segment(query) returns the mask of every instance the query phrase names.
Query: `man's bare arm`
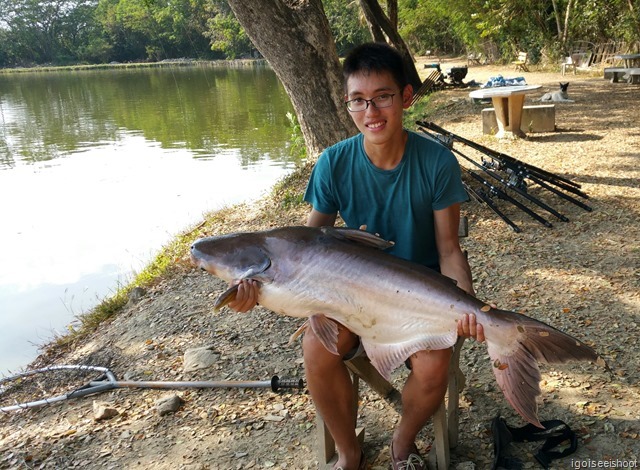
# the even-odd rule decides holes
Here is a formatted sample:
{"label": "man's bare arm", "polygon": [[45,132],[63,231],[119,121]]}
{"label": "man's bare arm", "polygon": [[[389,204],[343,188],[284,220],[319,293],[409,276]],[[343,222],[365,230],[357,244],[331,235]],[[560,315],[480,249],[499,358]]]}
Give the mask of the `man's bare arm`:
{"label": "man's bare arm", "polygon": [[333,226],[335,223],[337,217],[337,213],[329,214],[323,213],[316,210],[317,209],[312,209],[309,214],[306,225],[310,227],[314,227]]}
{"label": "man's bare arm", "polygon": [[[460,204],[455,204],[445,209],[434,211],[435,234],[439,257],[441,273],[457,281],[458,286],[470,294],[475,296],[472,281],[471,271],[466,257],[460,247],[458,233],[460,218]],[[458,324],[458,336],[472,337],[481,342],[485,340],[483,326],[477,323],[475,315],[471,314],[466,316]]]}

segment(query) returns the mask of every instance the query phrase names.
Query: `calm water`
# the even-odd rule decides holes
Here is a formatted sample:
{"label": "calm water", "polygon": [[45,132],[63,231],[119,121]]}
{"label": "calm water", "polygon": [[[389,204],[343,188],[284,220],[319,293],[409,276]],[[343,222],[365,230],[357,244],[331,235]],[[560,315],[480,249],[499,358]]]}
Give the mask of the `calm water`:
{"label": "calm water", "polygon": [[142,268],[173,235],[202,219],[202,213],[230,204],[260,196],[293,166],[287,147],[290,133],[285,113],[292,111],[288,98],[271,70],[263,66],[232,68],[217,66],[198,66],[149,69],[16,74],[0,77],[0,374],[24,366],[37,355],[37,348],[102,299],[131,278],[132,273]]}

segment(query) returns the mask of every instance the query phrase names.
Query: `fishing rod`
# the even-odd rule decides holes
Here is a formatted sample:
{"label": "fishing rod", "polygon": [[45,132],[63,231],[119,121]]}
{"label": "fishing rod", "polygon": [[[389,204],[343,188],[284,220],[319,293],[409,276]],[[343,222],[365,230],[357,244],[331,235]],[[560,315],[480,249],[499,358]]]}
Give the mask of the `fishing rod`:
{"label": "fishing rod", "polygon": [[593,212],[593,208],[569,195],[568,195],[548,184],[544,181],[533,175],[529,175],[528,178],[535,182],[537,184],[545,189],[574,204],[589,212]]}
{"label": "fishing rod", "polygon": [[413,105],[417,102],[423,97],[431,92],[435,87],[437,83],[442,80],[442,75],[439,69],[436,69],[426,78],[421,86],[414,95],[410,104]]}
{"label": "fishing rod", "polygon": [[451,151],[465,159],[498,181],[506,187],[510,188],[533,203],[565,222],[570,221],[567,217],[557,211],[512,183],[506,180],[496,173],[487,169],[482,165],[471,158],[465,155],[457,149],[452,148]]}
{"label": "fishing rod", "polygon": [[495,195],[499,198],[511,203],[545,226],[550,228],[553,226],[550,222],[522,203],[497,187],[496,187],[476,173],[466,168],[461,166],[461,169],[478,181],[490,191],[490,193]]}
{"label": "fishing rod", "polygon": [[[515,177],[522,179],[524,178],[528,178],[543,186],[538,180],[543,180],[556,186],[566,191],[570,192],[583,198],[588,200],[589,196],[575,186],[566,183],[556,178],[552,178],[547,175],[542,174],[538,171],[527,167],[528,164],[515,159],[514,162],[506,162],[490,155],[489,156],[495,163],[491,164],[491,166],[498,166],[500,169],[507,168],[505,171],[513,173]],[[579,201],[573,198],[567,199],[586,210],[590,211],[592,209],[589,206],[579,204]],[[565,193],[555,193],[562,197],[567,196]],[[554,190],[547,187],[544,188],[555,192]],[[483,159],[483,163],[490,164],[485,160]],[[589,209],[584,208],[589,207]]]}
{"label": "fishing rod", "polygon": [[581,185],[561,176],[527,163],[518,160],[510,156],[457,135],[443,128],[432,122],[417,121],[417,124],[433,131],[442,133],[449,136],[453,139],[471,147],[481,152],[506,162],[515,163],[553,179],[558,179],[574,187],[579,188],[582,186]]}
{"label": "fishing rod", "polygon": [[[453,147],[453,140],[445,134],[432,134],[425,129],[421,129],[424,133],[449,149],[454,153],[459,155],[466,159],[488,174],[495,178],[504,185],[512,188],[520,194],[523,194],[526,198],[535,200],[539,204],[546,205],[524,191],[511,184],[509,184],[497,174],[490,172],[482,165],[471,159],[458,150]],[[462,169],[489,189],[490,193],[515,205],[533,218],[547,227],[552,227],[552,224],[534,211],[529,208],[500,189],[494,186],[488,181],[466,168],[461,166]]]}
{"label": "fishing rod", "polygon": [[[491,176],[495,178],[507,187],[512,189],[522,196],[558,218],[559,219],[564,222],[568,222],[569,220],[566,216],[560,213],[554,209],[550,206],[538,199],[533,196],[526,191],[526,186],[524,189],[520,186],[509,180],[502,178],[499,174],[494,171],[490,170],[482,170]],[[481,164],[480,168],[484,168]]]}
{"label": "fishing rod", "polygon": [[527,163],[523,162],[512,157],[457,135],[439,126],[432,122],[417,121],[416,124],[436,132],[441,133],[470,147],[494,158],[515,166],[520,170],[525,169],[529,172],[536,173],[541,179],[559,181],[568,186],[567,191],[577,192],[582,197],[588,198],[588,195],[578,190],[581,185],[561,176]]}
{"label": "fishing rod", "polygon": [[[284,389],[302,389],[304,384],[302,379],[282,379],[274,375],[270,380],[258,381],[240,381],[236,380],[210,381],[119,381],[113,372],[106,367],[83,365],[55,365],[43,368],[20,373],[12,376],[0,379],[0,412],[6,412],[37,407],[69,399],[82,397],[119,388],[172,389],[195,388],[199,389],[214,388],[269,388],[274,392]],[[87,381],[87,375],[97,373],[101,374],[94,380]],[[59,388],[64,388],[68,392],[60,394],[56,394]]]}
{"label": "fishing rod", "polygon": [[479,202],[484,203],[499,217],[517,233],[521,233],[521,229],[502,212],[486,193],[482,190],[477,190],[472,187],[463,181],[463,185],[468,194],[473,197]]}

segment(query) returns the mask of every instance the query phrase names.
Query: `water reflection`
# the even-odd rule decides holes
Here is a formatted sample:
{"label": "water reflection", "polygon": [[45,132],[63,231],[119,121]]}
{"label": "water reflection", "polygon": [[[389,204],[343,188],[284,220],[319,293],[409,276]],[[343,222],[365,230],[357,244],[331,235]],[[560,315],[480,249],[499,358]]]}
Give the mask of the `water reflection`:
{"label": "water reflection", "polygon": [[290,131],[285,117],[291,106],[273,72],[266,68],[228,69],[197,67],[188,68],[34,74],[0,76],[0,170],[0,325],[0,373],[22,366],[35,357],[36,347],[74,320],[74,316],[87,310],[142,268],[172,236],[201,219],[204,212],[259,196],[293,166],[287,148]]}
{"label": "water reflection", "polygon": [[274,73],[266,67],[231,68],[212,65],[202,65],[192,67],[35,73],[0,76],[0,117],[3,129],[0,135],[1,162],[3,167],[13,167],[17,161],[34,162],[50,160],[92,145],[96,142],[115,141],[120,129],[140,132],[146,139],[160,143],[163,148],[187,148],[200,157],[214,157],[230,147],[237,149],[243,165],[260,160],[266,154],[277,161],[290,158],[282,143],[288,140],[286,113],[291,110],[290,104]]}

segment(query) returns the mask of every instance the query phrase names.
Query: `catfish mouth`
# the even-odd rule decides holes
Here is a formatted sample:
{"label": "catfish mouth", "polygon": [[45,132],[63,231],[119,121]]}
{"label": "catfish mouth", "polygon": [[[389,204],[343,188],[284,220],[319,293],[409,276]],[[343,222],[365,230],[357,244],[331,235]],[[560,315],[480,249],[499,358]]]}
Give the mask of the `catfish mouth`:
{"label": "catfish mouth", "polygon": [[200,252],[195,245],[191,245],[190,254],[190,260],[192,264],[196,267],[202,269],[200,270],[208,271],[207,266],[206,268],[206,263],[202,256],[202,252]]}

